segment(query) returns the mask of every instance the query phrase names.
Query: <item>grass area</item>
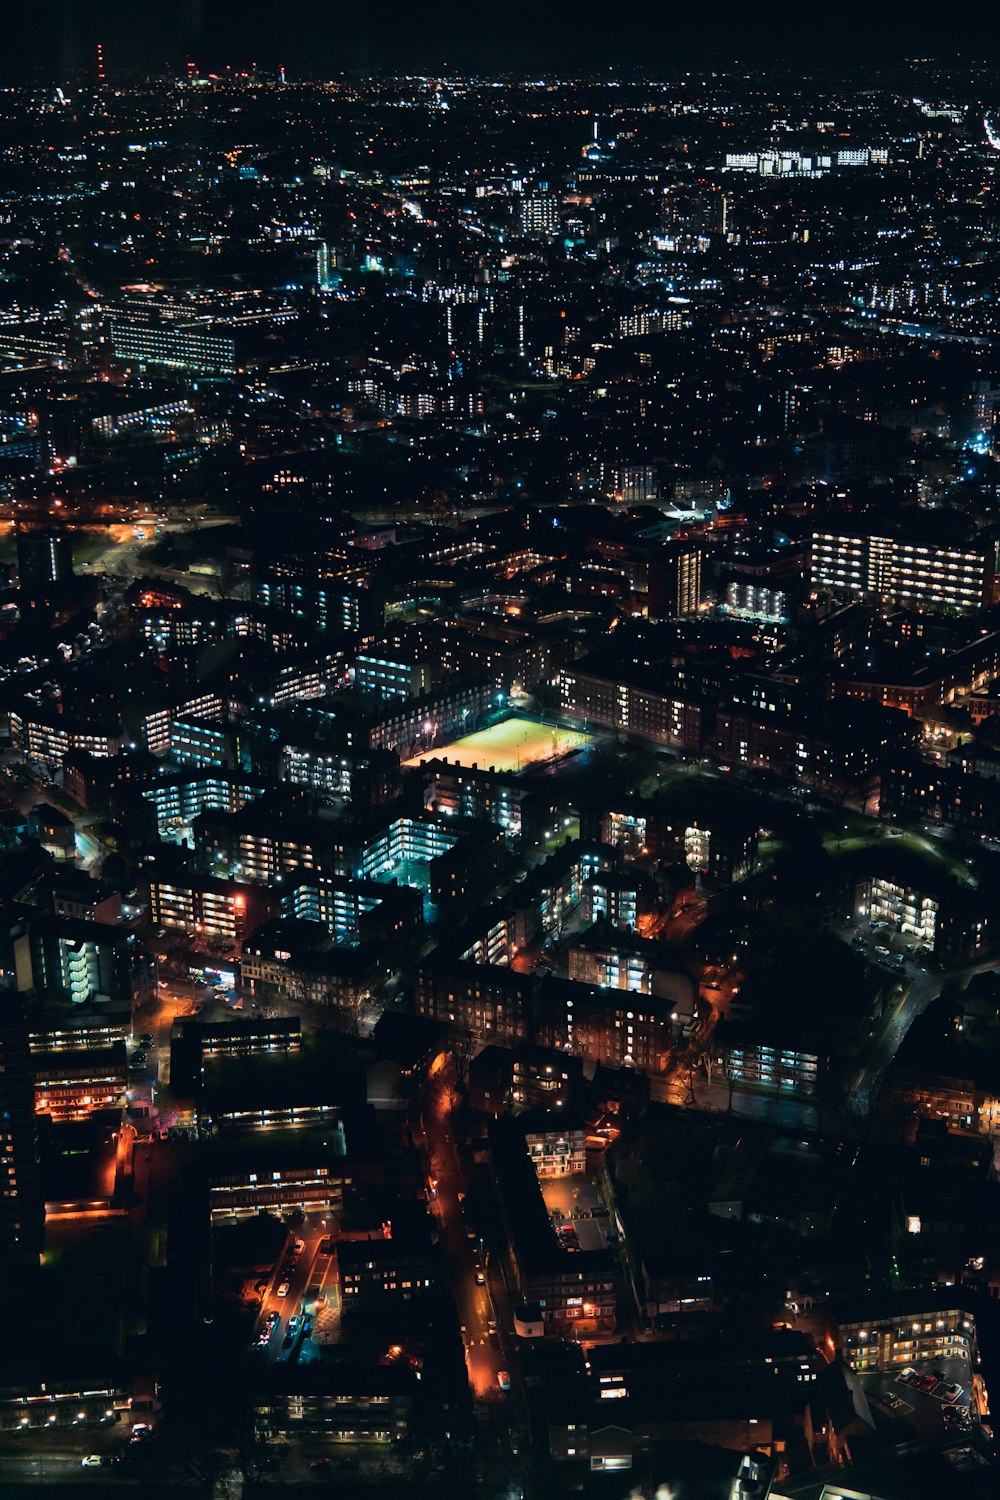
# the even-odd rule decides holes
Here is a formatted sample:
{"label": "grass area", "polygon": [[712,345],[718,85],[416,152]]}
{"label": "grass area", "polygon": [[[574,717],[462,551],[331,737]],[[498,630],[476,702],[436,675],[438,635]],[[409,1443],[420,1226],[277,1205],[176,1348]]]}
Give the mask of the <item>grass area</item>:
{"label": "grass area", "polygon": [[931,875],[938,880],[950,879],[966,889],[974,889],[980,884],[969,862],[957,848],[950,847],[947,843],[912,831],[886,830],[883,825],[872,824],[864,831],[850,830],[845,833],[827,833],[823,839],[823,846],[829,854],[840,857],[860,855],[877,848],[883,851],[889,862],[900,867],[911,866],[914,881],[919,882],[921,874]]}
{"label": "grass area", "polygon": [[446,759],[466,767],[493,768],[499,771],[516,771],[535,762],[555,759],[594,743],[593,737],[584,733],[547,725],[523,717],[512,717],[487,729],[475,732],[443,746],[439,746],[412,759],[406,764],[417,765],[433,760]]}
{"label": "grass area", "polygon": [[662,811],[680,819],[706,818],[710,823],[728,821],[762,829],[775,841],[774,846],[784,844],[807,819],[811,822],[817,817],[790,798],[775,796],[734,775],[721,773],[697,763],[680,764],[663,756],[652,775],[645,777],[641,788],[643,795],[655,799]]}
{"label": "grass area", "polygon": [[913,884],[929,877],[937,884],[950,881],[968,890],[974,889],[986,879],[981,852],[964,840],[950,837],[932,838],[918,831],[891,828],[851,809],[821,804],[806,797],[797,802],[791,797],[768,795],[740,778],[708,771],[698,764],[679,765],[665,761],[645,782],[642,791],[687,814],[743,818],[769,830],[760,847],[761,860],[770,863],[783,848],[794,847],[805,837],[815,839],[818,853],[827,855],[839,871],[855,869],[859,879],[871,866],[871,857],[877,850],[878,866],[908,871]]}

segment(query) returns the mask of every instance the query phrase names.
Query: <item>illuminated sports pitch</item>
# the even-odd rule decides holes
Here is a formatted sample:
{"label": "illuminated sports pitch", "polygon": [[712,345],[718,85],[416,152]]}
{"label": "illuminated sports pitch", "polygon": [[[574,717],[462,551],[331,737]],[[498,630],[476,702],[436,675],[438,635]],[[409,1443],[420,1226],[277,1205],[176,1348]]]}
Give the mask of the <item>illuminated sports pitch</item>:
{"label": "illuminated sports pitch", "polygon": [[466,767],[493,768],[499,771],[516,771],[530,764],[554,759],[594,743],[594,737],[585,733],[547,725],[523,717],[512,717],[487,729],[470,734],[447,744],[438,745],[405,763],[412,766],[443,758]]}

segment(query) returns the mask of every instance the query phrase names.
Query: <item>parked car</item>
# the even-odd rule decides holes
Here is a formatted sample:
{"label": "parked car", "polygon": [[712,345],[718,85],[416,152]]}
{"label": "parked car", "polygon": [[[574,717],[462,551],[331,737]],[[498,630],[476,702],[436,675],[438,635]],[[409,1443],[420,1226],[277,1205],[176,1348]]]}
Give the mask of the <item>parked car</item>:
{"label": "parked car", "polygon": [[269,1341],[275,1327],[279,1321],[279,1315],[275,1310],[267,1315],[262,1325],[257,1339],[258,1347],[264,1348]]}

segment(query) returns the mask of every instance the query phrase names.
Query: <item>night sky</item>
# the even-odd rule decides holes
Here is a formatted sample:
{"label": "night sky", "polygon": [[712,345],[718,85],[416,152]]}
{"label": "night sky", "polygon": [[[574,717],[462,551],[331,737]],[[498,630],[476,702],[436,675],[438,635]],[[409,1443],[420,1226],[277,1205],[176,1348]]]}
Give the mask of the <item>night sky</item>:
{"label": "night sky", "polygon": [[969,7],[958,16],[940,7],[790,4],[635,4],[625,7],[588,0],[481,4],[436,0],[427,5],[388,0],[373,4],[267,3],[262,0],[51,0],[45,4],[6,9],[0,71],[11,78],[35,71],[56,77],[92,70],[96,41],[102,41],[109,70],[179,68],[190,58],[205,70],[256,63],[308,75],[383,68],[530,69],[629,67],[653,71],[745,57],[754,63],[781,56],[858,65],[877,59],[946,56],[962,51],[989,59],[1000,59],[1000,21],[994,6]]}

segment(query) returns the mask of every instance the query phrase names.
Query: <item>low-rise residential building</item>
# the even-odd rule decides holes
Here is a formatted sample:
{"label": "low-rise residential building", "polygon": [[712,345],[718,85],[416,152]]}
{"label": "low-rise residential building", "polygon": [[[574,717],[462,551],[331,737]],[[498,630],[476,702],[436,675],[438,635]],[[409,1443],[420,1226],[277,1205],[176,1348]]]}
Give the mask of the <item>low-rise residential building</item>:
{"label": "low-rise residential building", "polygon": [[33,1067],[36,1111],[61,1121],[78,1120],[98,1111],[120,1111],[125,1105],[128,1076],[125,1043],[117,1040],[108,1047],[53,1051],[33,1055]]}
{"label": "low-rise residential building", "polygon": [[967,1357],[972,1368],[977,1356],[977,1327],[967,1301],[955,1288],[941,1287],[922,1291],[879,1294],[834,1306],[835,1345],[853,1370],[883,1372],[949,1359],[961,1354]]}
{"label": "low-rise residential building", "polygon": [[541,1118],[536,1122],[530,1117],[522,1120],[528,1154],[539,1178],[558,1177],[584,1172],[586,1168],[586,1154],[587,1132],[582,1120],[574,1120],[568,1116],[560,1115],[558,1124]]}
{"label": "low-rise residential building", "polygon": [[670,689],[658,689],[650,686],[646,677],[634,681],[626,674],[611,676],[575,664],[563,668],[558,679],[561,707],[564,714],[585,724],[623,731],[650,741],[690,751],[701,750],[706,735],[708,708],[703,701]]}
{"label": "low-rise residential building", "polygon": [[69,751],[84,752],[95,756],[108,757],[119,754],[125,738],[121,723],[111,723],[98,719],[92,721],[79,719],[47,706],[35,705],[27,702],[9,711],[10,742],[22,754],[54,775],[61,767]]}
{"label": "low-rise residential building", "polygon": [[611,1331],[616,1323],[614,1261],[609,1248],[572,1251],[560,1244],[543,1200],[537,1170],[528,1151],[524,1130],[512,1117],[495,1121],[489,1137],[492,1174],[506,1236],[506,1256],[521,1303],[537,1310],[546,1333],[560,1335],[575,1330]]}
{"label": "low-rise residential building", "polygon": [[270,892],[258,885],[199,873],[175,861],[155,859],[143,866],[144,885],[148,890],[151,919],[156,925],[185,932],[197,939],[202,936],[234,943],[259,926],[277,903]]}
{"label": "low-rise residential building", "polygon": [[144,951],[136,933],[105,922],[54,918],[41,918],[31,925],[30,940],[32,983],[38,993],[52,999],[77,1004],[93,1001],[114,1003],[136,1008],[152,999],[156,988],[156,964]]}
{"label": "low-rise residential building", "polygon": [[414,1370],[398,1365],[368,1365],[295,1362],[275,1364],[256,1396],[256,1417],[262,1431],[277,1436],[308,1434],[329,1443],[381,1448],[402,1444],[410,1436],[414,1403],[419,1391]]}
{"label": "low-rise residential building", "polygon": [[338,1260],[342,1313],[348,1317],[419,1300],[428,1295],[434,1283],[434,1263],[431,1243],[427,1231],[408,1225],[404,1229],[393,1223],[388,1233],[369,1238],[341,1238],[338,1244]]}

